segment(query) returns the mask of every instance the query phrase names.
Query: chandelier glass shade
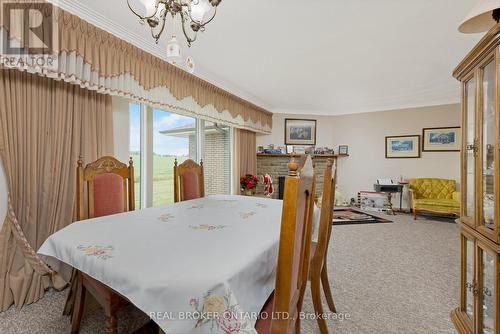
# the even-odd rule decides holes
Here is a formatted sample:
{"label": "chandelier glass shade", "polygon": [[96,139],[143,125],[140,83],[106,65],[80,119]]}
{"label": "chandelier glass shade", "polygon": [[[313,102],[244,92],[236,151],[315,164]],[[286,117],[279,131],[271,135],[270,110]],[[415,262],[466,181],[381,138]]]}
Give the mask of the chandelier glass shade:
{"label": "chandelier glass shade", "polygon": [[139,0],[145,9],[144,14],[139,13],[131,4],[131,0],[127,0],[128,7],[140,20],[142,24],[147,23],[151,29],[152,36],[157,44],[167,25],[166,21],[169,15],[175,20],[180,17],[182,31],[189,46],[196,40],[198,32],[205,30],[205,26],[215,18],[218,6],[222,0]]}

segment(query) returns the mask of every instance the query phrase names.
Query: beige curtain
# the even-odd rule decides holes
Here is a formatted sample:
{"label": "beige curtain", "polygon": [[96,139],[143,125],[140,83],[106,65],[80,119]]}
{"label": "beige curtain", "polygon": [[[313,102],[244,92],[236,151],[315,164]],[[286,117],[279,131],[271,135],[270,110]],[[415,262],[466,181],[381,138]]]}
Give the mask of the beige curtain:
{"label": "beige curtain", "polygon": [[256,134],[255,132],[239,129],[234,129],[233,162],[234,177],[233,184],[233,194],[240,194],[240,187],[239,178],[248,174],[256,175],[257,171],[256,146]]}
{"label": "beige curtain", "polygon": [[10,199],[12,204],[10,212],[0,232],[0,310],[5,310],[14,304],[18,307],[37,301],[51,284],[56,288],[62,288],[65,283],[60,277],[48,268],[33,251],[38,249],[48,236],[72,222],[75,199],[76,162],[81,154],[87,162],[95,159],[100,156],[113,153],[113,143],[111,97],[87,90],[74,85],[15,70],[0,70],[0,155],[5,171]]}

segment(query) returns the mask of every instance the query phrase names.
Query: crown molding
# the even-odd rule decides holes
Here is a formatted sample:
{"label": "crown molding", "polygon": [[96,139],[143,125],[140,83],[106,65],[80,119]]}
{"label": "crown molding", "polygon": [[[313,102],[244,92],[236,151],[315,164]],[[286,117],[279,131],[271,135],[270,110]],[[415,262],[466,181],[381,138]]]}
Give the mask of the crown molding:
{"label": "crown molding", "polygon": [[277,115],[281,114],[288,115],[294,115],[306,117],[309,116],[341,116],[361,114],[380,112],[393,111],[401,111],[424,108],[430,107],[428,108],[450,105],[459,105],[461,100],[452,98],[440,101],[429,102],[429,103],[405,105],[406,104],[393,105],[389,105],[382,107],[375,107],[368,109],[359,110],[351,109],[345,109],[341,111],[334,111],[318,110],[288,109],[275,108],[270,110],[273,114]]}
{"label": "crown molding", "polygon": [[[85,5],[81,1],[69,0],[46,0],[49,2],[79,17],[84,20],[145,51],[167,62],[166,55],[156,43],[151,39],[145,41],[144,37],[121,25],[91,8]],[[202,68],[197,65],[196,70],[194,75],[210,83],[258,106],[270,111],[273,108],[257,97],[236,87],[237,86]]]}

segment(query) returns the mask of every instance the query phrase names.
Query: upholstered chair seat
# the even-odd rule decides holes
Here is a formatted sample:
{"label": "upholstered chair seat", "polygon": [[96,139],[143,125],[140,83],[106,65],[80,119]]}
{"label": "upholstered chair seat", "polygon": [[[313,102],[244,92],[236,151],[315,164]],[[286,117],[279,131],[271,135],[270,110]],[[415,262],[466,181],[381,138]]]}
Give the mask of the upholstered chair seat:
{"label": "upholstered chair seat", "polygon": [[412,203],[411,203],[415,220],[418,211],[446,214],[460,215],[460,193],[456,191],[456,181],[452,180],[435,178],[419,178],[417,179],[410,179],[409,184]]}
{"label": "upholstered chair seat", "polygon": [[94,194],[94,217],[100,217],[120,213],[125,212],[124,194],[123,183],[123,179],[121,176],[110,173],[95,176],[93,190]]}
{"label": "upholstered chair seat", "polygon": [[177,159],[175,159],[174,164],[174,201],[178,202],[200,198],[204,197],[204,175],[203,164],[202,160],[199,165],[194,160],[189,159],[178,165]]}
{"label": "upholstered chair seat", "polygon": [[189,200],[196,199],[202,197],[200,189],[200,180],[199,175],[194,172],[190,171],[182,174],[182,186],[183,184],[182,191],[184,200]]}
{"label": "upholstered chair seat", "polygon": [[[79,221],[88,218],[95,218],[135,210],[134,185],[134,170],[131,158],[128,166],[112,157],[105,156],[83,168],[83,162],[81,158],[78,162],[77,173],[77,217]],[[117,332],[117,310],[129,302],[125,298],[99,281],[79,271],[75,271],[70,292],[65,309],[72,309],[72,320],[71,333],[78,333],[84,309],[87,292],[91,294],[103,309],[106,317],[106,334],[113,334]],[[74,298],[73,306],[68,306]]]}

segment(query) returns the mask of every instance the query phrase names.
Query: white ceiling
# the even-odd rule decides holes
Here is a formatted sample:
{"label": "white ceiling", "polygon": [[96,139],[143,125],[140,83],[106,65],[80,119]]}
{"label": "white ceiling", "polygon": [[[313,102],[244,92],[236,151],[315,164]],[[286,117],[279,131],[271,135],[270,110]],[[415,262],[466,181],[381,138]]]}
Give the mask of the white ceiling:
{"label": "white ceiling", "polygon": [[[452,70],[482,36],[458,34],[457,27],[476,1],[470,0],[318,0],[307,1],[287,0],[225,0],[220,5],[218,15],[190,49],[185,48],[184,53],[194,56],[197,75],[274,112],[334,115],[454,103],[459,103],[459,85],[451,75]],[[126,0],[57,0],[62,7],[107,30],[163,58],[171,30],[165,33],[159,45],[155,45],[146,26],[141,25],[127,7]]]}

